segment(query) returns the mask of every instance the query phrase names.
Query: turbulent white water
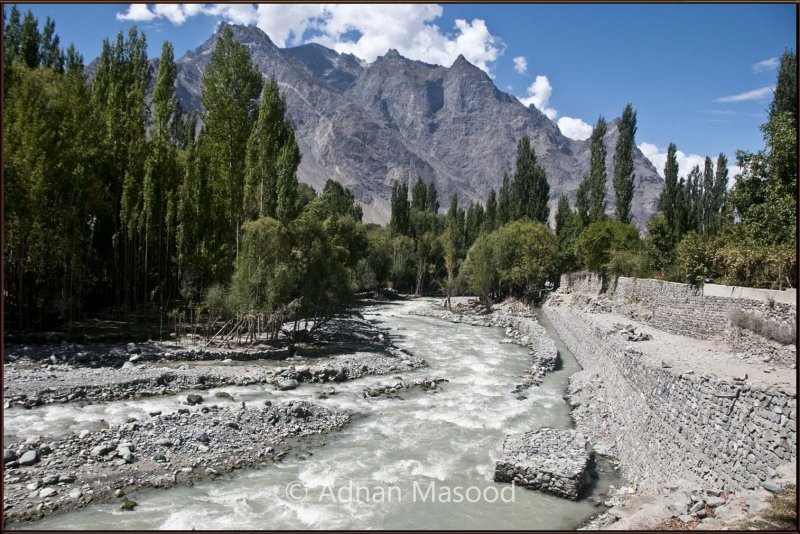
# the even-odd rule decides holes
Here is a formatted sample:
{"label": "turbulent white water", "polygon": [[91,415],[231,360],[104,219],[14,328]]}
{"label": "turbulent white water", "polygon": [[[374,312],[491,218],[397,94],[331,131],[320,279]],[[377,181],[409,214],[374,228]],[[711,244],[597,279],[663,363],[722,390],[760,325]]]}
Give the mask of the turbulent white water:
{"label": "turbulent white water", "polygon": [[[567,377],[578,369],[576,361],[562,349],[563,368],[549,375],[541,386],[529,389],[521,401],[512,392],[530,361],[526,350],[514,344],[500,344],[503,331],[407,315],[411,308],[430,305],[426,300],[406,303],[370,307],[364,317],[378,320],[389,329],[397,345],[428,361],[430,367],[401,375],[407,381],[425,377],[442,377],[448,379],[437,392],[402,392],[403,399],[362,399],[362,388],[379,383],[393,383],[392,377],[367,377],[335,386],[338,394],[322,400],[308,397],[332,385],[303,384],[296,390],[280,393],[262,386],[223,389],[233,394],[236,401],[261,401],[266,397],[307,398],[332,407],[365,414],[341,432],[328,436],[326,446],[291,456],[269,468],[243,471],[188,487],[165,490],[144,490],[130,496],[140,504],[135,512],[120,512],[118,503],[98,505],[44,519],[30,526],[49,529],[566,529],[573,528],[597,510],[588,501],[572,502],[516,487],[511,501],[511,486],[492,482],[495,462],[506,434],[546,427],[567,427],[571,424],[568,407],[562,398]],[[81,408],[67,405],[6,413],[5,435],[54,434],[97,426],[99,417],[113,423],[148,411],[177,409],[178,396],[109,403]],[[612,480],[601,478],[598,490]],[[460,490],[463,502],[455,502]]]}

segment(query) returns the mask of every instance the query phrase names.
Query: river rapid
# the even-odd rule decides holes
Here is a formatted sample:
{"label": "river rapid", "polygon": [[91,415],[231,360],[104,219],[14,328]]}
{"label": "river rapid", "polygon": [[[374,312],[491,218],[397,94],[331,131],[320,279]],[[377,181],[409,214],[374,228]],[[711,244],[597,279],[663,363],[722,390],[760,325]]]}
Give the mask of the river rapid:
{"label": "river rapid", "polygon": [[[511,391],[522,379],[530,359],[526,349],[514,344],[499,343],[504,337],[503,329],[478,327],[411,315],[410,311],[433,304],[430,299],[374,305],[364,310],[364,317],[387,329],[396,345],[427,361],[429,366],[401,376],[407,383],[426,377],[447,379],[435,392],[401,391],[401,399],[362,397],[364,387],[397,382],[393,376],[372,376],[334,385],[337,394],[319,400],[316,395],[332,385],[303,383],[293,391],[277,392],[267,386],[225,387],[237,402],[262,402],[267,395],[274,400],[304,398],[330,407],[362,414],[342,431],[325,437],[326,445],[312,450],[299,450],[269,468],[240,471],[188,487],[140,491],[128,496],[140,504],[133,513],[119,510],[119,503],[92,505],[77,511],[54,515],[23,527],[47,529],[462,529],[573,529],[599,510],[587,500],[573,502],[517,487],[493,482],[494,465],[506,435],[544,427],[567,428],[573,424],[564,397],[568,377],[581,368],[557,338],[562,366],[520,397]],[[29,410],[7,411],[4,432],[7,438],[23,438],[26,433],[49,435],[94,428],[99,419],[117,423],[130,416],[154,410],[175,411],[184,395],[124,401],[89,406],[53,405]],[[593,494],[619,483],[615,473],[601,463]]]}

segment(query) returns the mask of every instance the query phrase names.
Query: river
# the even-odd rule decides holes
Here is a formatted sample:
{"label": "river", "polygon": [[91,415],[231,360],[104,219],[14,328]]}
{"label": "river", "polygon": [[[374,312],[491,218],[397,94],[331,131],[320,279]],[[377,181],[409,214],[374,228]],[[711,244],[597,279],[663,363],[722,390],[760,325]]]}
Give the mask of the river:
{"label": "river", "polygon": [[[241,471],[214,480],[168,490],[143,490],[129,496],[140,504],[134,512],[120,511],[118,503],[96,505],[43,519],[26,527],[49,529],[307,529],[573,529],[598,510],[588,500],[574,502],[492,481],[495,463],[506,435],[546,427],[565,428],[572,425],[568,407],[563,398],[568,377],[580,367],[558,339],[562,367],[519,397],[511,391],[520,382],[530,359],[526,349],[513,344],[500,344],[504,336],[502,329],[484,328],[410,315],[409,310],[430,304],[429,299],[376,305],[365,309],[364,316],[386,327],[397,345],[426,360],[430,366],[402,376],[407,382],[424,377],[446,377],[436,392],[402,392],[403,399],[362,399],[362,388],[375,384],[395,382],[391,376],[369,377],[335,385],[337,394],[324,399],[314,399],[315,393],[332,386],[305,383],[293,391],[278,393],[268,390],[273,397],[305,398],[337,408],[363,414],[342,431],[327,437],[325,446],[291,455],[270,468]],[[78,427],[91,428],[99,417],[115,420],[152,409],[176,409],[178,397],[119,402],[83,408],[67,405],[28,410],[7,422],[6,435],[28,428],[70,429],[70,421],[80,421]],[[240,401],[264,399],[266,385],[224,389]],[[594,493],[619,482],[611,470],[601,469]]]}

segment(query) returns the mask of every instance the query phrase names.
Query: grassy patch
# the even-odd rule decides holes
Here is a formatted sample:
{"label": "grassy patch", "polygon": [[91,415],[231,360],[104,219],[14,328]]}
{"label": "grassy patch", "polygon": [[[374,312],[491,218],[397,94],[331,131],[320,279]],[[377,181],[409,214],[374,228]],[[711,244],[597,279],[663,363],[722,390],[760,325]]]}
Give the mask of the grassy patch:
{"label": "grassy patch", "polygon": [[741,525],[737,525],[737,529],[744,530],[767,530],[798,531],[797,514],[797,490],[795,485],[787,485],[783,494],[770,496],[768,500],[768,507],[762,511],[756,516],[743,522]]}
{"label": "grassy patch", "polygon": [[732,324],[737,327],[748,330],[768,339],[775,341],[784,345],[791,345],[796,344],[797,338],[797,334],[796,325],[777,321],[765,318],[759,315],[744,312],[737,310],[730,313],[729,318]]}

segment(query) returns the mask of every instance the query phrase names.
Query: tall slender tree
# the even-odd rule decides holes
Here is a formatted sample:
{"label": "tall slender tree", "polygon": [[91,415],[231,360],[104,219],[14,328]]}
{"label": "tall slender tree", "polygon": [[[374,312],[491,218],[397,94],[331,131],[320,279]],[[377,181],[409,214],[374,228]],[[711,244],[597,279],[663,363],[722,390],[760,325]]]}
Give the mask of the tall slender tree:
{"label": "tall slender tree", "polygon": [[428,185],[426,201],[426,207],[427,211],[434,213],[438,213],[439,209],[438,195],[436,187],[433,179]]}
{"label": "tall slender tree", "polygon": [[633,152],[635,145],[635,136],[637,129],[636,113],[629,102],[624,109],[619,126],[619,135],[615,151],[614,164],[615,211],[616,219],[626,224],[631,222],[632,218],[631,208],[633,199],[635,178],[634,171]]}
{"label": "tall slender tree", "polygon": [[606,149],[604,143],[604,139],[607,129],[607,125],[605,119],[600,115],[595,125],[591,137],[591,147],[590,164],[587,194],[588,199],[589,217],[590,222],[596,222],[602,220],[605,216],[605,210],[606,204],[605,199],[607,190],[606,187],[607,178],[606,169]]}
{"label": "tall slender tree", "polygon": [[391,208],[390,231],[392,236],[404,235],[409,236],[411,232],[410,223],[410,205],[408,199],[408,185],[395,181],[393,185],[391,197]]}
{"label": "tall slender tree", "polygon": [[713,208],[715,215],[715,219],[713,225],[713,231],[715,232],[719,230],[723,224],[723,212],[727,195],[728,176],[727,157],[721,152],[717,158],[713,189],[713,198],[714,196]]}
{"label": "tall slender tree", "polygon": [[276,217],[278,202],[278,181],[279,157],[284,146],[288,144],[287,155],[295,152],[296,142],[292,128],[286,116],[286,102],[280,93],[277,80],[273,77],[263,87],[260,98],[258,115],[247,143],[247,150],[245,174],[245,185],[243,199],[246,217],[251,219],[264,216]]}
{"label": "tall slender tree", "polygon": [[664,170],[665,180],[665,185],[659,198],[659,210],[664,214],[669,233],[674,243],[677,238],[677,233],[676,206],[678,190],[678,177],[677,146],[673,143],[669,144],[667,154],[667,159]]}
{"label": "tall slender tree", "polygon": [[23,62],[30,68],[37,68],[40,63],[40,43],[41,37],[38,28],[38,20],[29,9],[24,16],[21,24],[19,46],[19,54]]}
{"label": "tall slender tree", "polygon": [[769,109],[769,120],[773,119],[782,113],[787,111],[791,113],[794,118],[796,127],[797,114],[798,110],[797,105],[797,64],[796,53],[788,50],[781,55],[779,70],[773,99]]}
{"label": "tall slender tree", "polygon": [[517,144],[517,153],[514,177],[511,187],[511,192],[513,201],[511,206],[512,216],[514,220],[526,217],[534,221],[546,222],[548,214],[547,204],[549,197],[549,186],[544,169],[538,164],[535,152],[527,135],[522,135]]}
{"label": "tall slender tree", "polygon": [[497,203],[495,190],[492,188],[489,193],[487,198],[484,221],[484,229],[487,234],[492,232],[497,226],[496,222],[497,220]]}
{"label": "tall slender tree", "polygon": [[205,122],[209,152],[213,171],[215,196],[224,204],[220,207],[226,215],[220,223],[225,226],[226,279],[232,274],[234,258],[238,256],[241,226],[244,219],[244,197],[245,167],[248,139],[257,115],[256,101],[261,91],[263,83],[261,74],[253,63],[248,49],[234,39],[231,28],[226,25],[218,37],[209,62],[203,74],[201,100],[206,111]]}
{"label": "tall slender tree", "polygon": [[510,180],[506,172],[504,174],[501,186],[499,190],[496,227],[498,228],[506,224],[511,221],[512,211],[512,204]]}
{"label": "tall slender tree", "polygon": [[420,176],[411,190],[411,210],[426,211],[427,195],[427,186]]}
{"label": "tall slender tree", "polygon": [[705,234],[711,233],[711,227],[713,223],[714,215],[714,174],[713,163],[710,157],[707,156],[704,161],[703,182],[702,211],[701,231]]}

